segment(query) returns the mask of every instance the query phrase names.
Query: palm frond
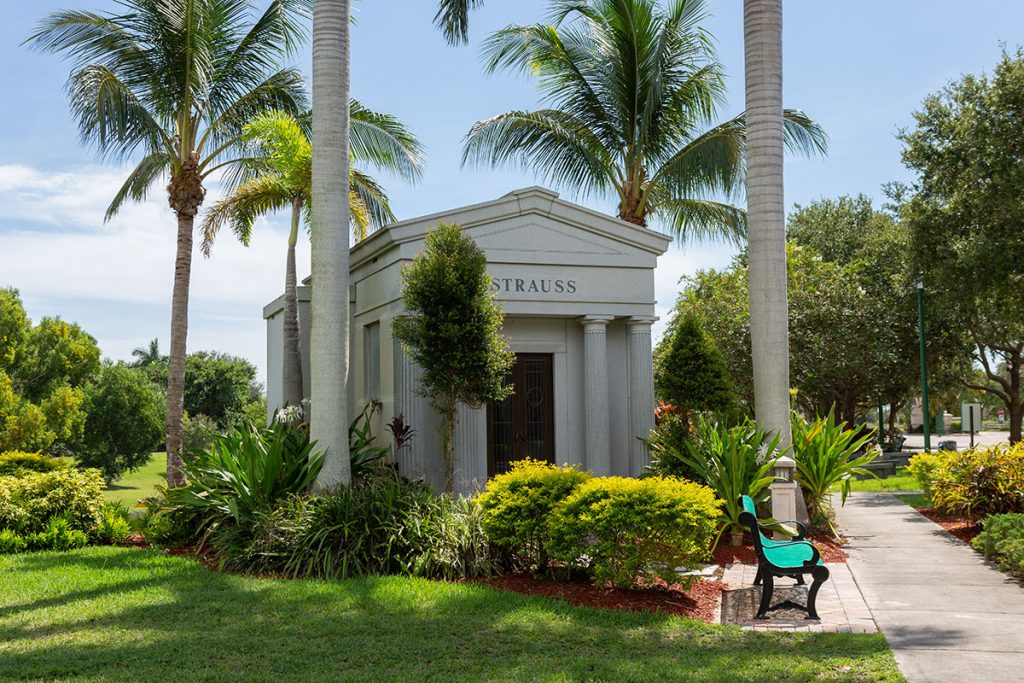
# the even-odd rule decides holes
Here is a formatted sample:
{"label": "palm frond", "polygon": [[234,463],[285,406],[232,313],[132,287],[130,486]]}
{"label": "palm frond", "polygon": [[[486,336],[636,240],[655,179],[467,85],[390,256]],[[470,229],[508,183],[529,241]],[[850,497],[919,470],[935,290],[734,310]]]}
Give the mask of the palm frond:
{"label": "palm frond", "polygon": [[114,197],[105,213],[104,220],[109,220],[116,215],[126,199],[138,202],[145,200],[152,185],[160,177],[170,172],[173,162],[172,157],[166,152],[161,150],[147,155],[136,165]]}
{"label": "palm frond", "polygon": [[369,175],[353,167],[350,171],[350,203],[352,211],[354,231],[358,239],[364,239],[368,233],[396,220],[395,216],[391,208],[387,194],[381,185]]}
{"label": "palm frond", "polygon": [[423,148],[418,138],[402,123],[393,115],[376,112],[366,107],[356,99],[351,99],[350,104],[350,150],[355,160],[369,162],[381,170],[393,173],[410,182],[418,180],[422,177],[423,165]]}
{"label": "palm frond", "polygon": [[201,248],[205,256],[209,256],[215,236],[227,224],[242,244],[248,245],[251,238],[252,227],[258,217],[290,206],[294,193],[279,175],[262,175],[241,184],[228,196],[214,204],[204,215],[201,226],[203,237]]}
{"label": "palm frond", "polygon": [[465,44],[468,40],[468,15],[471,10],[482,5],[484,0],[440,0],[434,19],[434,24],[442,33],[449,44]]}
{"label": "palm frond", "polygon": [[686,197],[688,198],[667,198],[657,201],[655,211],[671,234],[682,242],[705,241],[722,241],[735,244],[742,244],[746,238],[746,213],[742,209],[725,203],[707,199]]}

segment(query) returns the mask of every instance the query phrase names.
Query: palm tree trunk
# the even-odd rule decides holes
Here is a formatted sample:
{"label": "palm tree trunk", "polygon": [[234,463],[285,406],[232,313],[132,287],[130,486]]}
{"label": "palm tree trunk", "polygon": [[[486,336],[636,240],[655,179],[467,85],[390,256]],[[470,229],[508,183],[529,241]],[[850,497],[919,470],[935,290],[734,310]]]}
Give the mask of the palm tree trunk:
{"label": "palm tree trunk", "polygon": [[317,481],[319,488],[333,489],[349,483],[351,478],[348,444],[348,415],[347,390],[349,366],[349,106],[349,52],[350,0],[313,0],[313,55],[312,220],[311,384],[311,436],[325,454],[324,464]]}
{"label": "palm tree trunk", "polygon": [[779,435],[785,448],[791,443],[789,411],[789,354],[783,178],[782,31],[782,0],[744,0],[746,103],[747,184],[749,252],[749,288],[755,408],[756,421],[764,428]]}
{"label": "palm tree trunk", "polygon": [[296,248],[302,204],[302,198],[297,198],[293,201],[291,230],[289,235],[286,268],[285,299],[283,328],[283,401],[286,406],[301,406],[304,394],[298,309],[296,262]]}
{"label": "palm tree trunk", "polygon": [[172,301],[170,344],[168,366],[166,420],[167,480],[170,487],[178,486],[184,483],[181,467],[182,425],[185,373],[189,294],[193,239],[194,213],[177,212],[178,229]]}

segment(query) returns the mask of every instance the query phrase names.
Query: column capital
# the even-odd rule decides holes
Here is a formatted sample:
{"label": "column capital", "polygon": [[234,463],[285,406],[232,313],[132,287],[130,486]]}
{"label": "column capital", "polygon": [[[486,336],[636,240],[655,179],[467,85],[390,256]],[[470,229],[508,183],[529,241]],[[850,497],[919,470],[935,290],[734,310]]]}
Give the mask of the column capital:
{"label": "column capital", "polygon": [[638,326],[636,327],[644,326],[649,327],[659,320],[659,316],[632,316],[626,319],[626,326],[631,327]]}
{"label": "column capital", "polygon": [[614,316],[608,315],[585,315],[578,319],[580,323],[585,329],[590,328],[605,328],[608,323],[614,320]]}

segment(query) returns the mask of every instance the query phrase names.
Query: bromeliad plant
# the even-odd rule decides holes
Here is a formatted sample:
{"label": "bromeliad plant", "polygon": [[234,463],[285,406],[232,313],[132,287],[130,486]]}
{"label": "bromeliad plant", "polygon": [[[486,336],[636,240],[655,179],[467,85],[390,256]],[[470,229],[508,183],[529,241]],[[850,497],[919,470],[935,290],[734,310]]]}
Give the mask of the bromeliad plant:
{"label": "bromeliad plant", "polygon": [[809,423],[794,410],[791,415],[793,446],[793,456],[796,463],[796,479],[803,491],[812,523],[825,522],[833,534],[839,535],[827,513],[830,493],[838,485],[843,505],[850,491],[850,483],[853,475],[874,475],[864,467],[871,463],[880,453],[874,448],[867,450],[861,455],[857,455],[865,445],[874,438],[873,432],[864,433],[858,430],[846,429],[846,422],[836,422],[833,409],[827,415]]}
{"label": "bromeliad plant", "polygon": [[742,495],[749,495],[757,505],[768,500],[772,479],[771,471],[782,454],[779,449],[779,437],[770,435],[751,421],[726,429],[709,420],[700,420],[696,428],[696,438],[686,442],[681,459],[696,475],[699,481],[712,489],[723,502],[724,523],[715,540],[715,546],[726,528],[732,531],[732,545],[740,545],[743,528],[738,519],[743,510],[739,500]]}

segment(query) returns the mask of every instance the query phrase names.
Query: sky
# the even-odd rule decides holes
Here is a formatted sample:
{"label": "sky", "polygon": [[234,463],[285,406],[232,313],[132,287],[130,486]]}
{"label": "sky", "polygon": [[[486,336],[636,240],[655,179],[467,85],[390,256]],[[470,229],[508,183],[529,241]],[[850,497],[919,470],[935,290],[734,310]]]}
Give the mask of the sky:
{"label": "sky", "polygon": [[[0,92],[5,93],[0,109],[0,287],[17,287],[32,319],[56,315],[78,323],[96,338],[105,356],[122,360],[155,337],[167,350],[176,222],[159,187],[146,203],[125,207],[113,221],[103,222],[105,208],[127,174],[127,167],[105,164],[80,145],[63,90],[69,67],[59,57],[33,52],[21,44],[44,14],[61,8],[111,10],[112,0],[0,0]],[[926,96],[962,74],[992,71],[1003,45],[1014,48],[1024,42],[1024,4],[1015,1],[861,0],[855,3],[788,0],[784,4],[784,97],[786,106],[803,109],[824,126],[830,137],[830,153],[825,159],[786,158],[785,190],[787,207],[825,197],[862,193],[880,200],[883,182],[914,179],[901,164],[897,130],[912,125],[912,113]],[[538,93],[523,76],[483,73],[479,45],[488,34],[508,24],[539,22],[548,8],[544,0],[489,0],[471,18],[471,44],[450,48],[432,27],[434,0],[362,0],[355,3],[352,56],[352,94],[371,108],[396,115],[418,135],[426,147],[425,177],[413,187],[396,178],[381,176],[400,220],[496,198],[513,189],[544,182],[522,169],[493,170],[460,168],[461,141],[473,122],[505,111],[538,106]],[[195,253],[190,304],[189,350],[218,350],[248,358],[264,372],[266,350],[262,306],[283,291],[287,216],[275,216],[259,222],[250,248],[223,234],[209,259]],[[713,34],[728,77],[728,101],[719,113],[723,121],[741,111],[743,99],[742,0],[709,0],[708,30]],[[723,267],[734,253],[722,244],[681,244],[661,258],[655,276],[660,330],[678,293],[679,279],[700,269]],[[608,198],[590,197],[580,202],[609,213],[615,208]],[[309,273],[309,249],[304,243],[299,251],[300,277]],[[308,75],[308,46],[295,62]],[[207,195],[207,207],[219,197],[215,186]],[[576,199],[569,189],[555,187],[569,200]]]}

